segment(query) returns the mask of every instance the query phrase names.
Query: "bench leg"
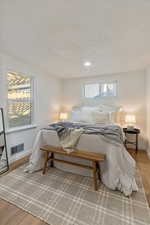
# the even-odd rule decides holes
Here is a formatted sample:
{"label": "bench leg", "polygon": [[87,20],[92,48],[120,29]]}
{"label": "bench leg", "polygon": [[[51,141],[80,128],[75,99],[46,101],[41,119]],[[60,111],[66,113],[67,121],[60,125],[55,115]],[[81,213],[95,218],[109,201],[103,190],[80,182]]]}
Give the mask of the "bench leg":
{"label": "bench leg", "polygon": [[43,170],[43,174],[47,173],[46,172],[47,165],[49,153],[48,151],[45,151],[45,160]]}
{"label": "bench leg", "polygon": [[94,190],[97,191],[97,174],[96,176],[97,169],[96,162],[93,162],[93,176],[94,186]]}
{"label": "bench leg", "polygon": [[50,165],[52,167],[54,167],[54,160],[53,162],[54,157],[54,153],[51,153],[51,158],[50,156],[51,160]]}
{"label": "bench leg", "polygon": [[101,176],[99,163],[97,161],[96,165],[97,167],[97,172],[99,180],[101,181]]}

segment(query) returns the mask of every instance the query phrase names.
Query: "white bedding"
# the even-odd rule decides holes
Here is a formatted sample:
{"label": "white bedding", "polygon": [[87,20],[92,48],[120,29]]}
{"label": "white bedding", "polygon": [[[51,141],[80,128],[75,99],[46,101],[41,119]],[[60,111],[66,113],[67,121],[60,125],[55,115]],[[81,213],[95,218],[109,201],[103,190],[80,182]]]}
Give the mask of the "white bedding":
{"label": "white bedding", "polygon": [[[126,196],[130,195],[134,191],[138,190],[134,177],[135,173],[135,166],[136,168],[135,162],[132,157],[128,153],[123,145],[116,145],[106,142],[103,136],[95,135],[91,135],[83,134],[80,138],[80,140],[77,146],[79,150],[106,154],[106,161],[103,163],[101,163],[101,172],[102,182],[109,188],[113,190],[117,189],[124,193]],[[56,132],[48,130],[40,130],[37,135],[33,148],[33,151],[31,156],[29,165],[25,171],[28,172],[32,172],[39,169],[43,166],[43,156],[40,150],[40,146],[47,144],[50,144],[55,146],[59,146],[59,140]],[[67,165],[58,163],[55,163],[56,167],[61,169],[66,170],[71,172],[89,176],[90,175],[90,171],[86,169],[82,169],[71,165]],[[71,158],[72,161],[83,162],[81,163],[87,164],[87,161]],[[65,156],[59,156],[59,158],[65,158]]]}

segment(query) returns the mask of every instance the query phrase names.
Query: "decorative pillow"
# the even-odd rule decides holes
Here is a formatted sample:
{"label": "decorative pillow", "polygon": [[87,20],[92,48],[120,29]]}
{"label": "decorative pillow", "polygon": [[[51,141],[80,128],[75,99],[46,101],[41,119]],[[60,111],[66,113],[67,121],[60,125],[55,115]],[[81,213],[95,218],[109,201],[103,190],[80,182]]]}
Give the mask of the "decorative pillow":
{"label": "decorative pillow", "polygon": [[104,112],[94,111],[92,112],[93,122],[96,123],[106,123],[104,124],[109,123],[110,123],[110,116],[109,112]]}
{"label": "decorative pillow", "polygon": [[75,122],[80,122],[89,123],[93,123],[92,110],[86,109],[88,108],[83,108],[82,110],[78,111],[73,111],[71,115],[71,120]]}
{"label": "decorative pillow", "polygon": [[77,110],[79,111],[73,111],[71,114],[71,121],[78,122],[80,122],[81,118],[82,119],[81,115],[81,111]]}
{"label": "decorative pillow", "polygon": [[84,106],[81,108],[77,110],[72,111],[71,116],[71,120],[75,122],[93,123],[116,123],[118,119],[117,119],[118,117],[117,112],[117,108],[113,106],[109,106],[102,104],[98,106]]}
{"label": "decorative pillow", "polygon": [[120,106],[110,105],[102,104],[98,106],[98,110],[104,112],[117,112],[122,108]]}
{"label": "decorative pillow", "polygon": [[93,123],[93,117],[92,115],[93,109],[91,108],[92,109],[88,108],[83,108],[81,111],[81,121],[79,122],[92,123]]}

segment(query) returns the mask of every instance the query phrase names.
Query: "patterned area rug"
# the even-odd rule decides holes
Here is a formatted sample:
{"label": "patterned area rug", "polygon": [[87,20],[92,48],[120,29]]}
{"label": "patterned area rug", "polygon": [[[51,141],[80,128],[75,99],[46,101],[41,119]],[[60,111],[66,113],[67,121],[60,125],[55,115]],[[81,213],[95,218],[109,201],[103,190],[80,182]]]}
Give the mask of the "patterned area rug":
{"label": "patterned area rug", "polygon": [[110,190],[101,184],[98,192],[93,191],[91,178],[78,175],[52,168],[44,175],[40,172],[32,174],[26,174],[22,171],[24,167],[21,167],[0,178],[0,198],[12,203],[17,206],[37,217],[51,225],[150,225],[150,213],[140,176],[137,173],[137,181],[139,188],[139,193],[133,193],[132,197],[128,198],[119,192]]}

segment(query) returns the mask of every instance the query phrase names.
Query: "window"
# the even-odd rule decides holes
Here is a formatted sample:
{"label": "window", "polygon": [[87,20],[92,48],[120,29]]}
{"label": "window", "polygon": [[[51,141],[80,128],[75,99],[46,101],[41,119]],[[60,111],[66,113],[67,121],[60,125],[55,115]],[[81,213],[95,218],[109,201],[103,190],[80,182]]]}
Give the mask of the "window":
{"label": "window", "polygon": [[117,95],[117,81],[112,81],[114,82],[101,83],[89,84],[85,84],[84,87],[84,97],[88,98],[105,97],[112,97]]}
{"label": "window", "polygon": [[99,84],[88,84],[86,85],[85,86],[85,97],[89,98],[93,98],[99,95]]}
{"label": "window", "polygon": [[116,96],[117,83],[115,82],[111,83],[105,83],[101,84],[101,96],[105,97],[106,96]]}
{"label": "window", "polygon": [[19,127],[32,124],[32,118],[33,104],[32,100],[33,88],[33,81],[31,77],[15,73],[10,72],[9,74],[8,72],[8,127],[11,128]]}

